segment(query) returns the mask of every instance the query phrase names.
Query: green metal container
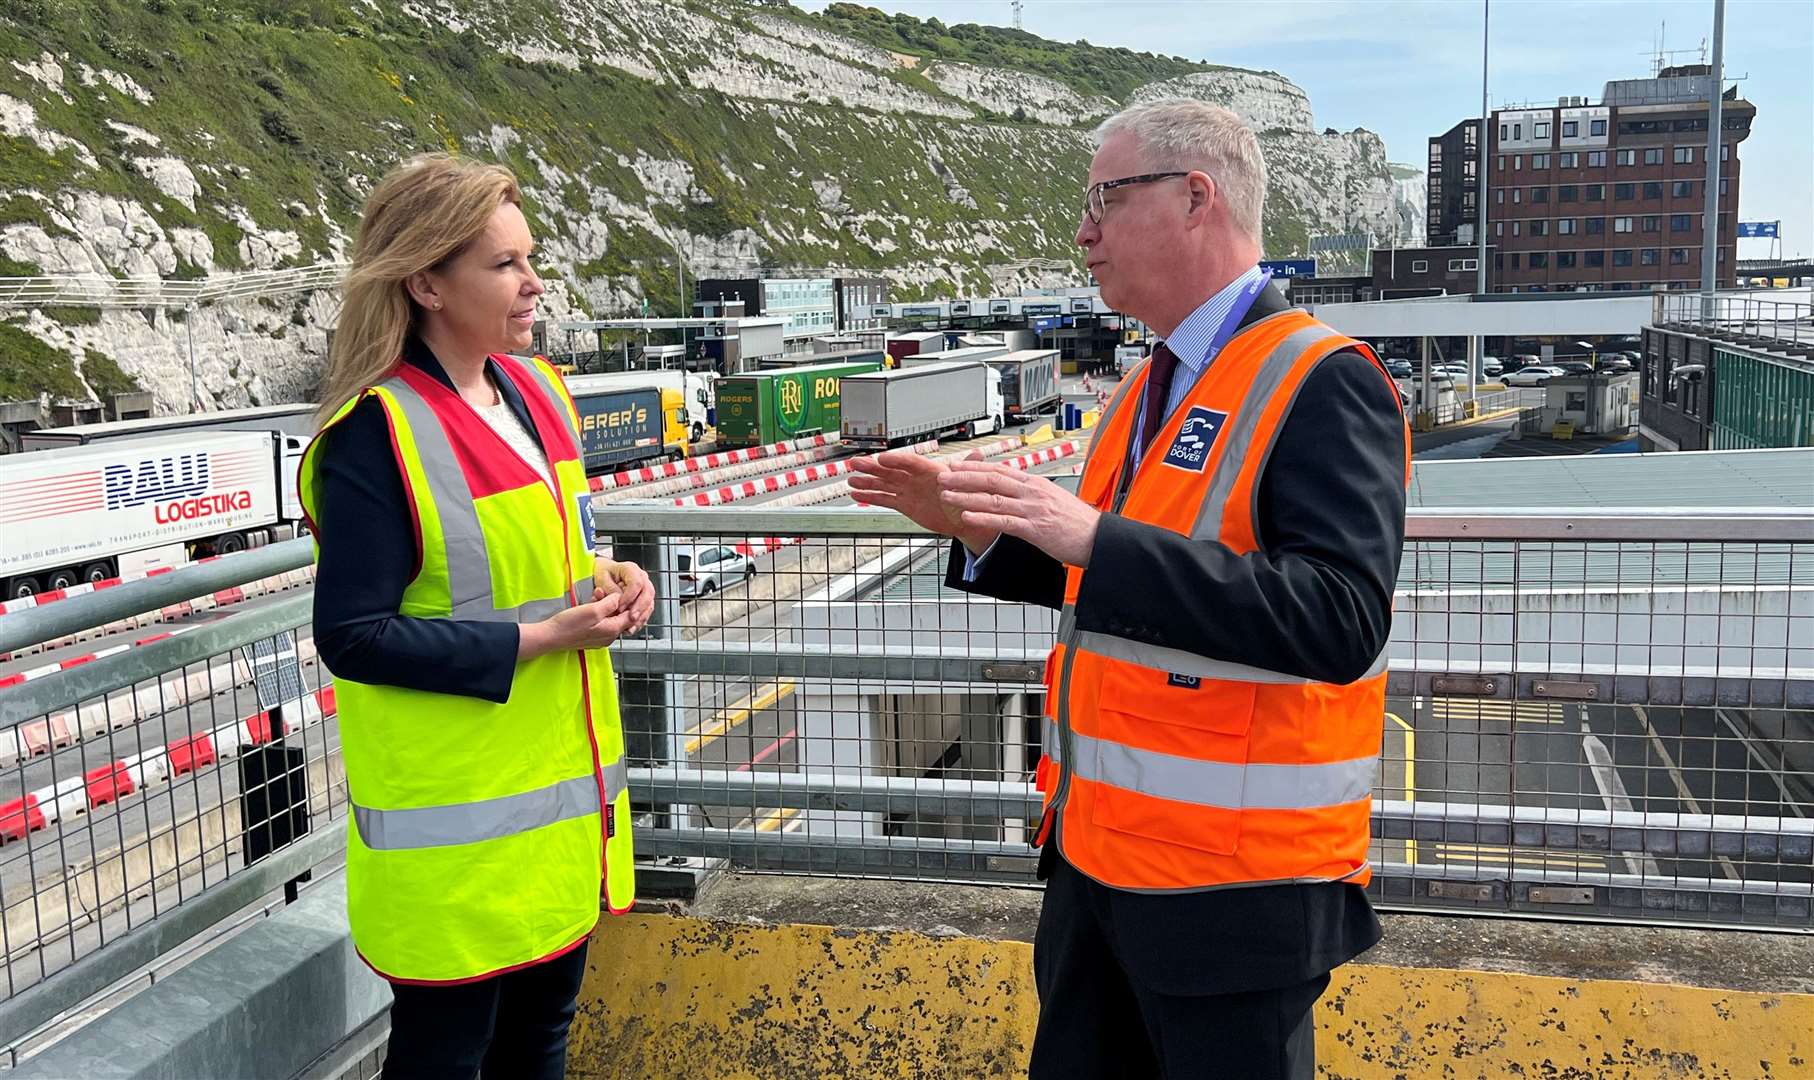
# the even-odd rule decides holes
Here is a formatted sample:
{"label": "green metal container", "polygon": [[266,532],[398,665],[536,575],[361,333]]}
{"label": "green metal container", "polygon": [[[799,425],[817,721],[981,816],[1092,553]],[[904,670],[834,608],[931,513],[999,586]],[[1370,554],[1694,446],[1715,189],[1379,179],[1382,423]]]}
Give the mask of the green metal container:
{"label": "green metal container", "polygon": [[820,433],[837,433],[840,425],[839,381],[845,376],[882,370],[881,360],[850,363],[834,363],[726,376],[717,380],[715,393],[717,444],[723,447],[745,447],[763,445]]}

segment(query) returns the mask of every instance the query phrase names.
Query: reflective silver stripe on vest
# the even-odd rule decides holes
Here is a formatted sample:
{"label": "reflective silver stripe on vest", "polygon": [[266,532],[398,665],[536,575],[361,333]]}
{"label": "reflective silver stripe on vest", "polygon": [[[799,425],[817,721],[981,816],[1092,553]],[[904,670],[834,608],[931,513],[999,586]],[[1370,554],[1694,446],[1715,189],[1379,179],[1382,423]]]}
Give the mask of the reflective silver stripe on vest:
{"label": "reflective silver stripe on vest", "polygon": [[1062,760],[1061,749],[1061,737],[1056,722],[1050,718],[1043,718],[1042,729],[1042,753],[1055,764]]}
{"label": "reflective silver stripe on vest", "polygon": [[[430,404],[398,375],[378,384],[393,394],[402,408],[416,443],[419,462],[429,487],[442,529],[452,618],[477,621],[531,623],[551,617],[570,606],[566,595],[530,601],[512,608],[497,608],[493,599],[488,552],[469,487],[452,444]],[[581,596],[590,599],[590,572],[578,577],[576,587]]]}
{"label": "reflective silver stripe on vest", "polygon": [[1056,640],[1060,642],[1068,642],[1071,634],[1075,627],[1075,605],[1067,602],[1062,607],[1056,634]]}
{"label": "reflective silver stripe on vest", "polygon": [[401,406],[417,447],[417,455],[441,524],[452,617],[489,621],[518,621],[511,612],[495,611],[492,599],[489,557],[471,493],[453,446],[430,404],[400,376],[392,376],[379,385],[393,394]]}
{"label": "reflective silver stripe on vest", "polygon": [[1262,362],[1249,388],[1223,436],[1226,441],[1190,535],[1194,539],[1219,539],[1226,503],[1247,459],[1262,416],[1299,357],[1314,342],[1335,334],[1328,326],[1318,323],[1288,334]]}
{"label": "reflective silver stripe on vest", "polygon": [[[1096,632],[1081,632],[1077,637],[1077,647],[1105,656],[1169,673],[1224,680],[1283,685],[1315,683],[1319,680],[1209,658],[1190,652],[1147,644]],[[1387,651],[1383,648],[1360,681],[1375,677],[1386,670],[1388,663]]]}
{"label": "reflective silver stripe on vest", "polygon": [[1240,764],[1185,758],[1073,733],[1078,759],[1070,767],[1079,778],[1174,801],[1233,810],[1296,810],[1338,806],[1371,797],[1378,756],[1312,765]]}
{"label": "reflective silver stripe on vest", "polygon": [[[475,843],[514,835],[560,822],[599,813],[599,778],[587,774],[528,792],[468,803],[395,810],[379,810],[354,805],[353,812],[361,841],[372,850],[405,850]],[[601,770],[607,801],[614,801],[628,786],[627,763],[621,755],[615,763]]]}
{"label": "reflective silver stripe on vest", "polygon": [[521,361],[521,366],[529,372],[550,402],[558,416],[562,418],[567,430],[578,445],[579,433],[565,399],[559,388],[552,384],[540,366],[532,361]]}

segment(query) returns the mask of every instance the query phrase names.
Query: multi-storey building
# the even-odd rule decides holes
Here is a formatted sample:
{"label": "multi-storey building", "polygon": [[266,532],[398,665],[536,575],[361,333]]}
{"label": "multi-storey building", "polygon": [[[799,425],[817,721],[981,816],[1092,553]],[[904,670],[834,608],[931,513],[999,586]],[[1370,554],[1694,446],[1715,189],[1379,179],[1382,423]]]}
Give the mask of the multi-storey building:
{"label": "multi-storey building", "polygon": [[1444,134],[1430,139],[1426,169],[1427,187],[1426,243],[1434,248],[1476,242],[1479,155],[1478,148],[1479,119],[1471,118],[1457,124]]}
{"label": "multi-storey building", "polygon": [[[1598,105],[1576,97],[1561,98],[1557,105],[1494,110],[1487,134],[1488,202],[1485,216],[1494,253],[1488,283],[1495,292],[1694,289],[1700,286],[1711,73],[1705,64],[1664,69],[1656,78],[1608,81]],[[1717,281],[1730,282],[1735,276],[1740,143],[1749,133],[1756,108],[1728,89],[1722,100],[1719,179]],[[1474,222],[1460,201],[1452,218],[1447,214],[1448,187],[1442,187],[1444,210],[1437,212],[1432,178],[1431,236],[1449,236]],[[1431,141],[1433,163],[1441,141],[1445,186],[1450,168],[1449,138],[1465,127]]]}

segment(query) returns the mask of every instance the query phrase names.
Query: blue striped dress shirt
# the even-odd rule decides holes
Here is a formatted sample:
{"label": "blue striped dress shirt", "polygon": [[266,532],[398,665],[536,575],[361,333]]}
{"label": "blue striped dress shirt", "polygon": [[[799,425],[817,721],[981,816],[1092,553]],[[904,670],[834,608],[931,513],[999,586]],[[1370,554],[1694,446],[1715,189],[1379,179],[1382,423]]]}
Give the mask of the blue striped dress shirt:
{"label": "blue striped dress shirt", "polygon": [[[1173,378],[1166,409],[1167,418],[1183,403],[1215,357],[1210,350],[1215,335],[1245,289],[1263,274],[1257,265],[1232,281],[1197,308],[1164,341],[1179,358],[1179,368]],[[1141,400],[1131,431],[1143,431],[1144,401]],[[1134,461],[1136,468],[1144,454],[1146,447],[1136,447]]]}

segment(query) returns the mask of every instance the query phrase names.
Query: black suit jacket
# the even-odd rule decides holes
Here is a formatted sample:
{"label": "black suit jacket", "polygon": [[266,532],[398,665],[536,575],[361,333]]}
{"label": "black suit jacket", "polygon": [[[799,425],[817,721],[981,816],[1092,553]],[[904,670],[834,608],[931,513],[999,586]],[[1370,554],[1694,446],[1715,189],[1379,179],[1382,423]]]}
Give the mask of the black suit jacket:
{"label": "black suit jacket", "polygon": [[[1195,541],[1160,527],[1104,514],[1076,604],[1077,627],[1322,681],[1346,684],[1364,674],[1386,643],[1404,533],[1404,453],[1408,436],[1394,389],[1373,363],[1354,351],[1340,351],[1319,362],[1300,389],[1259,479],[1258,552],[1240,556],[1219,543]],[[1347,961],[1379,940],[1379,925],[1360,887],[1316,884],[1261,887],[1151,896],[1107,889],[1118,926],[1135,937],[1122,943],[1136,976],[1163,992],[1207,994],[1272,988],[1306,980]],[[954,544],[948,575],[951,587],[1000,599],[1062,607],[1065,567],[1027,542],[1004,536],[979,565],[975,582],[964,581],[965,550]],[[1276,289],[1265,288],[1245,316],[1243,326],[1288,308]],[[1042,851],[1042,877],[1056,854]]]}

